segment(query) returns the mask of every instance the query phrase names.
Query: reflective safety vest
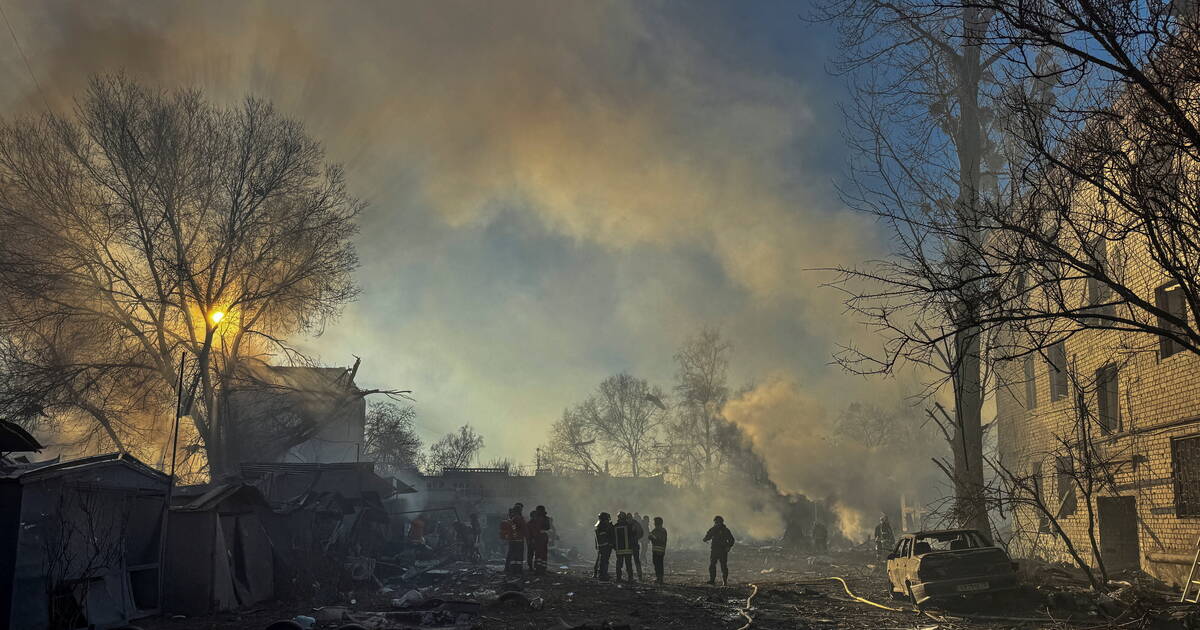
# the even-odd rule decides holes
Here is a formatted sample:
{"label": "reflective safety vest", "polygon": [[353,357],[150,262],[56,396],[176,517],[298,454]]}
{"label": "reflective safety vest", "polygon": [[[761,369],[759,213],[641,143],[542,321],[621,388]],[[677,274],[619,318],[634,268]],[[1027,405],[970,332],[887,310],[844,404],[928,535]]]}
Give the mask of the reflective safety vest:
{"label": "reflective safety vest", "polygon": [[633,537],[630,527],[626,524],[622,523],[617,525],[614,529],[615,547],[617,555],[631,555],[633,552]]}
{"label": "reflective safety vest", "polygon": [[612,544],[611,536],[612,530],[612,525],[608,522],[603,522],[605,523],[598,524],[595,530],[595,540],[596,548],[600,550],[611,548]]}

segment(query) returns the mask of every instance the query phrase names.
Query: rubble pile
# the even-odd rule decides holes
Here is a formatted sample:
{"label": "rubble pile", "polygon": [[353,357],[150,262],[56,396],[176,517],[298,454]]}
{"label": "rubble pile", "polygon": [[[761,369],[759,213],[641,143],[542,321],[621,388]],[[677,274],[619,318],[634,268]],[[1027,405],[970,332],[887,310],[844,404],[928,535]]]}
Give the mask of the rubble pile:
{"label": "rubble pile", "polygon": [[[924,612],[888,598],[883,565],[870,570],[853,554],[829,553],[828,562],[749,545],[731,558],[732,578],[730,587],[707,587],[707,554],[688,550],[672,553],[668,583],[662,587],[646,583],[601,583],[593,579],[589,562],[558,565],[545,575],[507,576],[500,562],[477,563],[441,558],[415,559],[407,552],[379,562],[379,584],[363,584],[328,601],[279,603],[258,611],[178,620],[157,620],[145,626],[150,630],[234,630],[266,628],[278,622],[292,622],[307,630],[439,630],[552,628],[556,630],[619,630],[724,628],[737,630],[747,624],[743,611],[754,620],[748,629],[877,630],[883,628],[952,630],[958,628],[1122,627],[1155,630],[1200,630],[1200,616],[1193,605],[1183,609],[1171,603],[1170,589],[1145,574],[1125,573],[1115,576],[1108,591],[1098,594],[1079,584],[1070,568],[1031,567],[1046,579],[1043,583],[1026,583],[1021,591],[1008,597],[966,600],[956,605],[926,607]],[[868,605],[849,596],[840,583],[827,579],[840,572],[855,595],[891,610]]]}

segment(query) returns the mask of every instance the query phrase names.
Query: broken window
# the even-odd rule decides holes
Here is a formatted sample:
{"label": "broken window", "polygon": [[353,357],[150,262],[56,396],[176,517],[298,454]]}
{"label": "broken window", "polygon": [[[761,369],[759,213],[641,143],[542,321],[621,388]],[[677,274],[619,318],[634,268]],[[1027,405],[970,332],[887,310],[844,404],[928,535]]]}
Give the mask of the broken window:
{"label": "broken window", "polygon": [[1068,517],[1076,512],[1077,504],[1072,462],[1070,457],[1058,457],[1056,461],[1056,481],[1059,504],[1058,518]]}
{"label": "broken window", "polygon": [[[1185,322],[1187,318],[1184,295],[1178,283],[1173,283],[1157,288],[1155,294],[1156,307]],[[1182,346],[1168,337],[1159,336],[1160,349],[1159,354],[1160,359],[1164,359],[1182,350]],[[1178,333],[1182,333],[1183,327],[1160,316],[1158,320],[1158,326],[1164,330]]]}
{"label": "broken window", "polygon": [[1075,471],[1070,457],[1057,457],[1055,464],[1055,476],[1058,488],[1058,518],[1063,518],[1075,514],[1075,509],[1079,506],[1075,499]]}
{"label": "broken window", "polygon": [[1025,396],[1026,409],[1032,410],[1037,406],[1035,372],[1035,365],[1033,357],[1025,357],[1024,362]]}
{"label": "broken window", "polygon": [[1172,467],[1175,491],[1175,509],[1177,517],[1200,517],[1200,434],[1183,438],[1176,438],[1171,441]]}
{"label": "broken window", "polygon": [[1067,364],[1065,348],[1065,343],[1060,341],[1051,345],[1047,350],[1047,357],[1050,385],[1050,401],[1054,402],[1066,397],[1068,388],[1066,368]]}
{"label": "broken window", "polygon": [[1096,371],[1098,414],[1098,420],[1103,430],[1108,433],[1119,432],[1121,428],[1119,397],[1118,372],[1116,364],[1107,364]]}
{"label": "broken window", "polygon": [[[1035,501],[1039,505],[1044,505],[1042,486],[1042,466],[1041,462],[1037,462],[1032,465],[1030,480]],[[1040,508],[1037,512],[1039,533],[1051,533],[1051,529],[1049,520],[1046,514]]]}

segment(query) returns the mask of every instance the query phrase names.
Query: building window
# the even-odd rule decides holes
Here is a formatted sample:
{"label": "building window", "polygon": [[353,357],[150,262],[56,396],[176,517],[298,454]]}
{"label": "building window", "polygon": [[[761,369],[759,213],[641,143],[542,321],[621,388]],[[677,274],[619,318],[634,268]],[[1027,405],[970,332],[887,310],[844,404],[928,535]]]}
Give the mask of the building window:
{"label": "building window", "polygon": [[1098,410],[1098,420],[1103,430],[1110,433],[1121,431],[1121,423],[1119,399],[1118,372],[1116,364],[1109,364],[1097,369],[1096,374]]}
{"label": "building window", "polygon": [[[1044,505],[1042,486],[1042,465],[1040,461],[1033,464],[1031,472],[1031,480],[1032,490],[1035,496],[1035,502],[1040,505]],[[1051,533],[1051,528],[1049,519],[1041,509],[1037,509],[1038,533]]]}
{"label": "building window", "polygon": [[1058,342],[1047,348],[1047,357],[1050,385],[1050,401],[1054,402],[1066,398],[1068,389],[1066,368],[1067,364],[1065,346],[1065,342]]}
{"label": "building window", "polygon": [[[1178,283],[1172,283],[1158,288],[1155,293],[1156,305],[1160,310],[1164,311],[1185,322],[1188,320],[1183,292]],[[1182,350],[1182,346],[1168,337],[1159,337],[1160,348],[1159,359],[1164,359]],[[1160,316],[1158,320],[1158,325],[1162,330],[1180,333],[1184,330],[1182,326],[1174,323]]]}
{"label": "building window", "polygon": [[1200,435],[1173,439],[1171,443],[1172,457],[1172,464],[1175,492],[1176,517],[1200,517]]}
{"label": "building window", "polygon": [[[1113,306],[1107,303],[1112,301],[1113,291],[1111,285],[1095,276],[1102,276],[1106,277],[1110,275],[1106,238],[1098,237],[1092,241],[1090,254],[1094,260],[1099,273],[1087,278],[1087,297],[1089,306],[1093,306],[1092,312],[1109,316],[1113,315]],[[1093,319],[1094,323],[1099,321]]]}
{"label": "building window", "polygon": [[1056,462],[1056,481],[1059,504],[1058,518],[1068,517],[1076,512],[1077,505],[1072,463],[1070,457],[1057,457]]}
{"label": "building window", "polygon": [[1026,409],[1033,410],[1037,405],[1037,395],[1035,375],[1035,363],[1033,357],[1026,357],[1023,362],[1025,385],[1025,397]]}

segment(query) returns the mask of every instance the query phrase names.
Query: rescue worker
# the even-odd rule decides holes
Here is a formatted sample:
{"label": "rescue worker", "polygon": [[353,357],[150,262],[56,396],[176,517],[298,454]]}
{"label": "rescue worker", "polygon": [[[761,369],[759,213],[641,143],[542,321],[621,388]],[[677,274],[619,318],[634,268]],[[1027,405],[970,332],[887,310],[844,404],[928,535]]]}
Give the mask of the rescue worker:
{"label": "rescue worker", "polygon": [[648,539],[652,546],[652,558],[657,584],[664,584],[664,560],[667,541],[667,531],[663,526],[664,521],[662,517],[654,517],[654,528],[648,533]]}
{"label": "rescue worker", "polygon": [[519,507],[515,506],[509,510],[509,518],[502,523],[501,534],[508,544],[508,548],[506,556],[506,572],[511,575],[521,575],[523,571],[524,557],[527,527]]}
{"label": "rescue worker", "polygon": [[624,512],[620,512],[614,530],[614,546],[617,557],[615,576],[618,583],[621,579],[622,566],[627,570],[627,582],[633,583],[633,565],[632,561],[635,553],[634,541],[634,526],[632,522],[632,517]]}
{"label": "rescue worker", "polygon": [[539,518],[539,514],[537,508],[530,512],[527,524],[526,536],[525,559],[527,568],[531,573],[535,567],[534,554],[535,544],[535,519]]}
{"label": "rescue worker", "polygon": [[827,551],[828,545],[828,533],[824,524],[819,520],[814,523],[812,531],[812,538],[814,551],[820,553]]}
{"label": "rescue worker", "polygon": [[593,575],[602,581],[607,581],[609,577],[609,564],[611,553],[613,548],[614,530],[610,514],[606,512],[600,512],[595,527],[595,539],[597,552],[596,567]]}
{"label": "rescue worker", "polygon": [[725,526],[723,517],[718,515],[713,518],[714,525],[706,533],[703,542],[711,542],[709,570],[710,578],[707,584],[714,585],[716,576],[716,567],[719,562],[721,566],[723,585],[728,585],[728,553],[735,541],[731,531]]}
{"label": "rescue worker", "polygon": [[642,520],[641,522],[643,535],[647,537],[647,542],[641,544],[641,559],[644,564],[647,547],[649,546],[648,537],[649,532],[652,531],[650,515],[642,515]]}
{"label": "rescue worker", "polygon": [[534,560],[532,570],[539,575],[546,573],[549,541],[549,532],[551,528],[551,521],[544,506],[537,506],[531,514],[527,527],[528,531],[528,538]]}
{"label": "rescue worker", "polygon": [[875,527],[874,534],[877,556],[882,557],[889,553],[895,544],[895,538],[893,530],[886,514],[882,514],[880,518],[879,524]]}
{"label": "rescue worker", "polygon": [[[632,535],[633,552],[632,557],[633,563],[637,570],[638,582],[643,581],[642,557],[643,545],[642,540],[649,531],[643,528],[641,518],[635,513],[632,515],[627,514]],[[629,576],[632,578],[632,571]]]}

